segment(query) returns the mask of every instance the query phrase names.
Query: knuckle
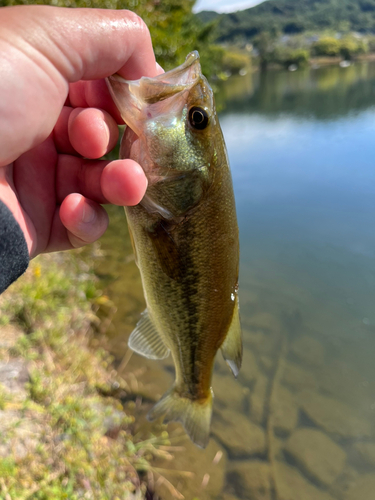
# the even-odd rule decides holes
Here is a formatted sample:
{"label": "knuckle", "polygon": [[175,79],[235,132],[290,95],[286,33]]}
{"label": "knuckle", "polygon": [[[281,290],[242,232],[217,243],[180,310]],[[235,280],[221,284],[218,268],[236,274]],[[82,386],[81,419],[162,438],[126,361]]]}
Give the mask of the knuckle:
{"label": "knuckle", "polygon": [[126,11],[128,20],[132,25],[135,30],[143,32],[149,33],[149,31],[148,27],[145,22],[140,16],[135,13],[131,11]]}

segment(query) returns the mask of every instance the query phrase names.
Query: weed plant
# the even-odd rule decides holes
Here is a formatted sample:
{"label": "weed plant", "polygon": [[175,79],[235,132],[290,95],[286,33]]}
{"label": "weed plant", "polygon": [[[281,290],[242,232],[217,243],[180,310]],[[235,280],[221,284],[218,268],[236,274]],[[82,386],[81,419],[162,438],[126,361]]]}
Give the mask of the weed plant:
{"label": "weed plant", "polygon": [[20,359],[27,367],[29,381],[20,391],[12,392],[0,383],[0,499],[5,500],[55,500],[70,499],[120,500],[144,498],[147,486],[142,478],[152,471],[151,461],[156,456],[169,455],[168,433],[164,432],[159,436],[132,436],[133,416],[127,414],[119,400],[108,395],[114,386],[126,393],[128,387],[125,379],[121,379],[111,366],[112,360],[105,350],[89,348],[93,326],[98,326],[97,309],[104,304],[108,307],[109,299],[97,290],[95,278],[88,265],[69,253],[42,256],[32,261],[26,274],[8,289],[0,298],[0,330],[4,336],[14,337],[11,347],[0,347],[0,364]]}

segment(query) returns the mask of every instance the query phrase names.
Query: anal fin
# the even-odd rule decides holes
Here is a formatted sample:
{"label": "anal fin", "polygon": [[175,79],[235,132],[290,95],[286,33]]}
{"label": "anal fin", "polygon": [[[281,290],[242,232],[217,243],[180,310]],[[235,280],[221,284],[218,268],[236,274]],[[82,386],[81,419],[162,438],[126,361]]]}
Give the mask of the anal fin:
{"label": "anal fin", "polygon": [[238,296],[236,296],[236,302],[235,307],[233,313],[232,321],[230,326],[226,337],[221,347],[222,354],[225,360],[229,366],[234,376],[236,377],[238,376],[242,361],[242,354],[243,350],[242,343],[242,337],[240,321],[239,310]]}
{"label": "anal fin", "polygon": [[128,342],[128,346],[137,353],[150,359],[165,359],[169,354],[169,350],[165,345],[162,339],[156,329],[146,309],[142,314],[141,318],[137,324],[136,327],[131,334]]}

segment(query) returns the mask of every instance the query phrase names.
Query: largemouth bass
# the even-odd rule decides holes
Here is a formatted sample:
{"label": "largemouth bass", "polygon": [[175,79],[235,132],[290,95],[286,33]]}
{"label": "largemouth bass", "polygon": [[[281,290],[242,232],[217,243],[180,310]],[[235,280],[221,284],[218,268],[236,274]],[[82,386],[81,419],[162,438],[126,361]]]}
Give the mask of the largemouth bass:
{"label": "largemouth bass", "polygon": [[172,354],[176,372],[175,383],[149,413],[150,421],[165,415],[165,421],[180,421],[193,442],[202,447],[207,445],[209,438],[213,395],[211,387],[212,372],[216,353],[220,349],[234,375],[238,374],[242,358],[242,347],[238,295],[239,241],[232,182],[224,140],[216,113],[213,92],[200,70],[199,55],[196,51],[189,54],[182,65],[154,78],[143,77],[135,81],[127,81],[115,74],[107,80],[110,92],[127,126],[120,148],[120,157],[133,159],[141,165],[148,179],[147,192],[139,205],[125,209],[137,264],[140,270],[147,307],[129,340],[129,346],[136,352],[149,358],[160,359]]}

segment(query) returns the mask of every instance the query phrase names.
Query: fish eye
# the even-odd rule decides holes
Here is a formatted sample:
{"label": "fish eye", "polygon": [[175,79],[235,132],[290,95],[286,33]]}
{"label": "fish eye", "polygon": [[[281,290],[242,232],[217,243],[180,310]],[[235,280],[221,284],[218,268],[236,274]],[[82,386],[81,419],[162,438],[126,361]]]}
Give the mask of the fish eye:
{"label": "fish eye", "polygon": [[202,130],[206,128],[208,124],[209,120],[209,115],[205,109],[200,107],[194,106],[189,111],[189,121],[192,127],[198,130]]}

